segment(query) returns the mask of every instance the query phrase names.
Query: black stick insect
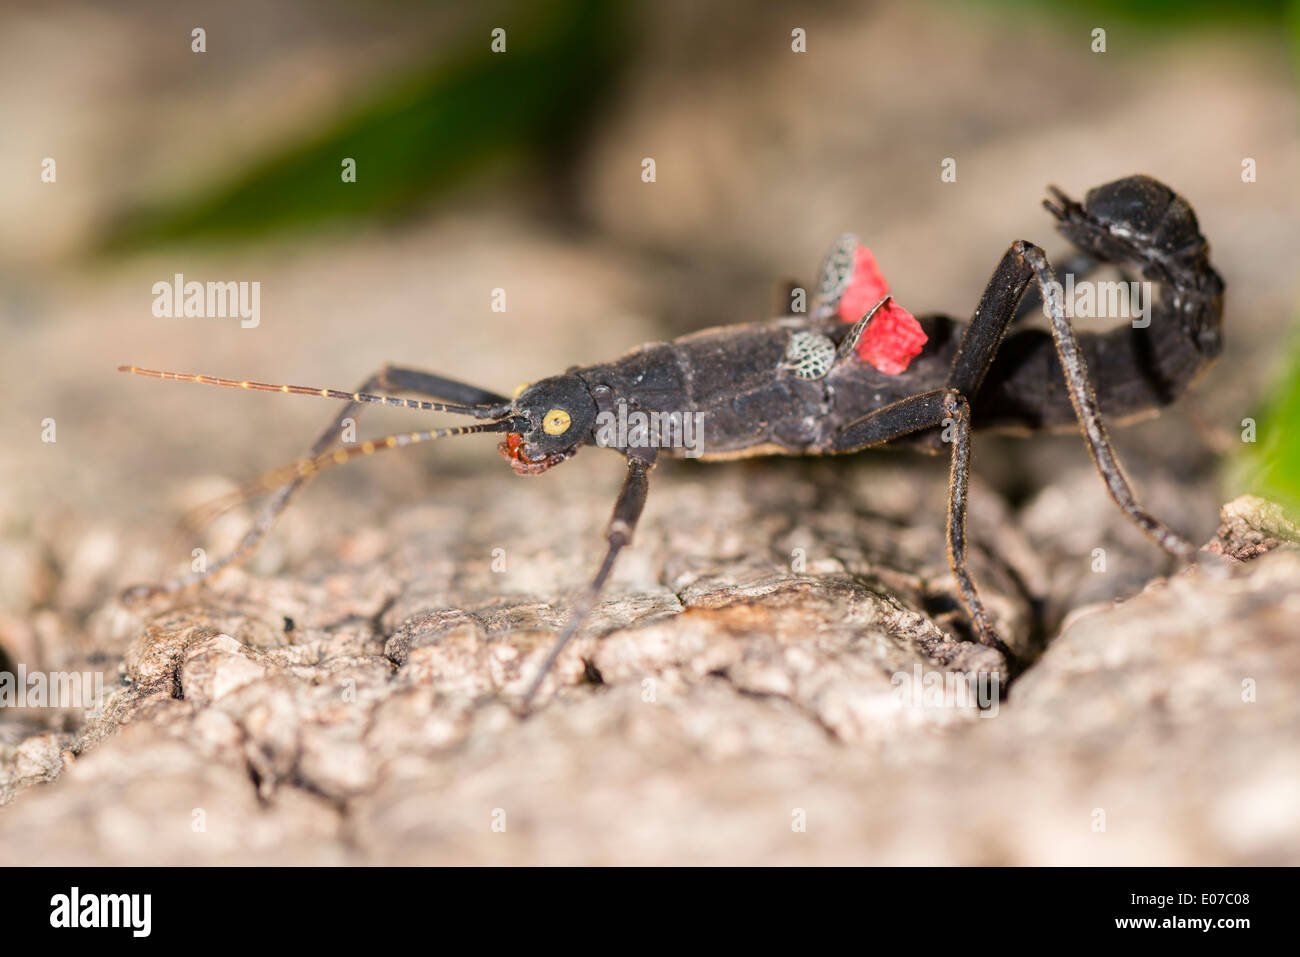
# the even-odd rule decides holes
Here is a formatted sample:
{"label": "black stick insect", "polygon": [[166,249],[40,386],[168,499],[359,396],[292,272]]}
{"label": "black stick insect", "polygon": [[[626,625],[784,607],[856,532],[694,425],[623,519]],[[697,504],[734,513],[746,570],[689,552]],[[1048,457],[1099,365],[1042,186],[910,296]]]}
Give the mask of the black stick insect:
{"label": "black stick insect", "polygon": [[[996,632],[967,569],[966,517],[971,429],[1080,430],[1111,498],[1160,547],[1185,562],[1197,556],[1195,546],[1142,509],[1121,469],[1103,419],[1129,419],[1172,402],[1220,353],[1223,282],[1213,268],[1193,210],[1183,198],[1149,176],[1132,176],[1091,190],[1082,206],[1055,189],[1044,205],[1079,252],[1070,265],[1079,272],[1107,262],[1137,270],[1158,289],[1146,328],[1125,325],[1100,333],[1075,333],[1065,312],[1056,274],[1040,246],[1018,240],[1003,254],[968,324],[940,315],[921,318],[924,345],[904,370],[881,371],[857,351],[890,297],[885,296],[854,324],[835,311],[853,281],[851,257],[843,240],[828,258],[809,314],[710,329],[635,350],[612,362],[583,366],[521,388],[513,398],[426,372],[388,366],[351,392],[262,383],[122,367],[133,374],[248,389],[323,396],[347,403],[311,448],[311,456],[250,483],[234,493],[234,502],[275,490],[238,547],[200,572],[133,593],[171,592],[193,584],[250,554],[297,490],[316,472],[377,451],[455,435],[505,433],[500,449],[517,473],[537,475],[572,457],[584,445],[607,444],[626,457],[627,472],[607,528],[605,557],[522,699],[526,709],[563,649],[588,618],[620,552],[631,542],[658,453],[684,454],[643,441],[599,439],[597,421],[620,410],[702,416],[705,460],[774,454],[811,455],[845,454],[882,446],[912,446],[935,454],[951,446],[946,546],[961,598],[978,640],[1015,660]],[[470,416],[480,424],[404,434],[335,448],[343,421],[367,403]],[[1050,320],[1050,329],[1007,329],[1029,309],[1021,303],[1034,282]],[[431,400],[402,399],[376,392],[418,394]]]}

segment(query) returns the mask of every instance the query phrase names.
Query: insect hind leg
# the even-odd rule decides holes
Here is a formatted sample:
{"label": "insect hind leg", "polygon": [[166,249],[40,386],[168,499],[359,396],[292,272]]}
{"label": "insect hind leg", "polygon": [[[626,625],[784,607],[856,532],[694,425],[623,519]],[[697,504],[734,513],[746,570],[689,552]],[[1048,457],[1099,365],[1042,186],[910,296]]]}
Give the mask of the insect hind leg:
{"label": "insect hind leg", "polygon": [[1197,548],[1146,511],[1137,500],[1123,472],[1108,433],[1080,344],[1064,309],[1060,286],[1054,271],[1041,247],[1020,240],[1009,248],[996,269],[960,345],[949,376],[948,385],[974,401],[993,362],[1015,310],[1029,283],[1036,280],[1051,319],[1051,333],[1056,353],[1057,367],[1063,375],[1069,398],[1091,456],[1113,500],[1135,525],[1165,550],[1186,562],[1196,557]]}
{"label": "insect hind leg", "polygon": [[[1061,263],[1060,275],[1073,275],[1077,278],[1082,278],[1091,274],[1102,265],[1102,261],[1089,253],[1077,252]],[[1042,298],[1037,287],[1033,286],[1027,289],[1014,314],[1013,323],[1017,323],[1043,310]]]}

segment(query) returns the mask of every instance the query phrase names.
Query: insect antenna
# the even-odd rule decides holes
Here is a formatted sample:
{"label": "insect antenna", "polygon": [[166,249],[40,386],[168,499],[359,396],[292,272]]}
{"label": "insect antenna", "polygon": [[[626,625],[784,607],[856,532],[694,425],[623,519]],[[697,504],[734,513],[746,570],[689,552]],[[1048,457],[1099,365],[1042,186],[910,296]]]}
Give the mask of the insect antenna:
{"label": "insect antenna", "polygon": [[[192,509],[183,516],[170,538],[171,542],[183,541],[186,534],[202,529],[236,507],[281,488],[296,480],[309,480],[320,472],[384,450],[403,447],[453,436],[486,433],[498,433],[520,428],[522,423],[514,417],[495,422],[392,434],[353,445],[344,446],[279,467],[243,483],[230,492]],[[230,562],[225,561],[205,572],[197,572],[154,586],[140,586],[130,591],[142,596],[177,591],[209,576]],[[245,551],[241,547],[228,558],[234,560]]]}
{"label": "insect antenna", "polygon": [[499,417],[504,410],[500,406],[486,405],[469,405],[403,398],[371,393],[233,379],[203,375],[148,369],[135,366],[121,365],[116,368],[121,372],[145,377],[257,391],[313,396],[361,403],[382,404],[387,406],[427,411],[445,412],[492,418]]}
{"label": "insect antenna", "polygon": [[298,478],[310,479],[319,472],[383,450],[402,447],[459,435],[504,432],[518,425],[510,420],[490,423],[394,434],[348,446],[344,446],[273,469],[240,485],[234,490],[192,510],[186,517],[185,522],[197,521],[206,524],[238,505],[275,490]]}

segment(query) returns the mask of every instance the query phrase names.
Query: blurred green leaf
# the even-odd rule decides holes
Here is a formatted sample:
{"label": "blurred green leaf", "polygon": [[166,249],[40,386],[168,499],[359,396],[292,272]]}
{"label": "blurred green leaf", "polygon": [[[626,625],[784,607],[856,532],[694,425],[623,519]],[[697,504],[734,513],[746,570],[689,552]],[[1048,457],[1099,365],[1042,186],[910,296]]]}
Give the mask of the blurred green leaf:
{"label": "blurred green leaf", "polygon": [[[1027,12],[1079,19],[1085,17],[1104,17],[1109,21],[1165,28],[1192,28],[1228,25],[1235,27],[1277,24],[1285,19],[1291,0],[1256,0],[1250,3],[1224,3],[1219,0],[1059,0],[1049,5],[1033,0],[986,0],[989,6],[1020,7]],[[1097,22],[1097,26],[1107,27],[1109,23]]]}
{"label": "blurred green leaf", "polygon": [[1284,374],[1269,393],[1256,417],[1258,444],[1242,455],[1241,471],[1244,475],[1244,483],[1251,492],[1282,504],[1289,512],[1300,516],[1300,336],[1296,336]]}
{"label": "blurred green leaf", "polygon": [[[116,252],[176,240],[239,238],[330,220],[399,213],[446,192],[483,169],[556,151],[585,126],[595,105],[615,77],[622,41],[622,3],[595,0],[552,0],[548,3],[521,6],[528,18],[509,26],[507,53],[492,54],[486,30],[466,43],[470,51],[387,85],[357,109],[305,141],[292,144],[226,182],[150,210],[136,211],[112,225],[102,238],[103,251]],[[341,181],[342,161],[349,156],[357,162],[357,182]]]}
{"label": "blurred green leaf", "polygon": [[[1295,516],[1300,516],[1300,335],[1296,335],[1284,372],[1267,393],[1256,417],[1258,446],[1243,455],[1240,469],[1246,477],[1244,482],[1252,492],[1280,503]],[[1291,45],[1293,60],[1300,69],[1300,0],[1292,0],[1287,9],[1287,35]]]}

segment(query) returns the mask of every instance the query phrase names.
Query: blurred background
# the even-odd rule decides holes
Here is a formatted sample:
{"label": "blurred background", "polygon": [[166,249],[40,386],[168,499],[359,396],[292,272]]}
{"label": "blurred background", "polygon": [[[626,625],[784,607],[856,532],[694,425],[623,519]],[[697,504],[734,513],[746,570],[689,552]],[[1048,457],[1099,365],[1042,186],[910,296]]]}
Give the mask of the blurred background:
{"label": "blurred background", "polygon": [[[874,249],[901,300],[914,311],[969,315],[998,256],[1017,237],[1063,251],[1038,203],[1051,182],[1080,197],[1090,187],[1139,170],[1164,180],[1192,201],[1228,286],[1227,353],[1190,401],[1120,437],[1133,472],[1192,473],[1221,500],[1245,488],[1296,497],[1300,395],[1293,327],[1297,246],[1294,8],[1266,2],[1228,13],[1211,3],[808,3],[440,3],[230,2],[7,5],[0,34],[0,211],[0,364],[8,410],[0,420],[0,531],[62,569],[94,558],[68,552],[100,540],[98,572],[129,560],[108,543],[139,529],[141,547],[157,540],[169,494],[196,475],[245,476],[298,456],[331,412],[319,402],[130,380],[113,372],[117,363],[350,389],[391,359],[502,389],[684,331],[771,315],[777,279],[809,276],[833,236],[854,230]],[[152,285],[178,273],[190,279],[261,282],[261,324],[154,317]],[[1076,441],[981,444],[975,466],[1016,502],[1084,454]],[[489,441],[405,455],[333,480],[336,488],[405,494],[429,469],[499,468]],[[43,605],[27,559],[3,588],[13,614]],[[373,428],[409,426],[410,417],[374,415]],[[1240,441],[1245,417],[1258,419],[1257,442]],[[1198,536],[1213,528],[1213,513],[1188,522]],[[57,442],[40,442],[45,418],[57,422]],[[957,181],[940,181],[943,159],[956,160]],[[505,29],[506,53],[490,49],[495,28]],[[341,179],[343,159],[356,160],[356,182]],[[496,288],[507,290],[506,312],[490,308]],[[655,160],[655,182],[642,181],[643,159]],[[1255,161],[1256,182],[1242,182],[1244,160]],[[43,182],[45,159],[55,160],[55,182]]]}
{"label": "blurred background", "polygon": [[[1049,181],[1075,194],[1128,172],[1151,172],[1191,198],[1229,285],[1229,353],[1200,391],[1211,424],[1236,437],[1243,416],[1285,407],[1296,245],[1294,36],[1281,3],[1223,12],[1215,4],[997,3],[955,4],[606,3],[569,0],[531,4],[156,3],[9,5],[0,39],[5,125],[0,161],[6,227],[0,235],[0,317],[5,333],[4,525],[11,533],[33,510],[86,507],[117,519],[202,463],[236,470],[294,455],[326,410],[309,401],[246,397],[122,380],[112,367],[126,363],[347,387],[394,358],[500,388],[690,329],[769,315],[776,278],[807,276],[841,229],[861,233],[912,311],[968,315],[1005,244],[1023,236],[1061,251],[1038,204]],[[174,275],[262,282],[264,319],[256,330],[227,321],[155,319],[150,286]],[[46,415],[60,423],[56,446],[31,442]],[[506,29],[507,53],[489,51],[494,27]],[[957,160],[957,182],[939,181],[944,157]],[[357,160],[355,184],[339,177],[343,156]],[[496,287],[508,290],[507,312],[490,311]],[[792,29],[806,30],[806,53],[792,52]],[[644,157],[655,159],[656,182],[641,182]],[[42,182],[43,159],[56,160],[56,183]],[[1241,181],[1246,157],[1256,161],[1257,182]],[[192,52],[194,27],[204,29],[205,52]],[[1105,30],[1105,52],[1092,52],[1096,27]]]}
{"label": "blurred background", "polygon": [[[510,392],[516,384],[699,328],[772,316],[778,280],[810,277],[832,239],[851,230],[873,249],[900,300],[913,312],[969,316],[1001,252],[1021,237],[1064,253],[1040,204],[1049,183],[1073,195],[1135,171],[1157,176],[1191,201],[1227,286],[1226,353],[1189,400],[1117,436],[1123,460],[1165,519],[1202,542],[1216,527],[1218,504],[1243,491],[1300,500],[1300,357],[1295,330],[1298,219],[1295,4],[939,2],[506,2],[452,3],[223,0],[222,2],[8,3],[0,14],[0,373],[0,646],[11,659],[85,639],[89,619],[121,587],[181,567],[163,545],[179,512],[242,479],[301,455],[334,409],[322,401],[137,380],[115,373],[118,364],[349,389],[392,360]],[[315,525],[358,527],[395,502],[440,497],[439,482],[491,475],[492,489],[545,506],[555,489],[605,515],[623,469],[615,457],[589,454],[537,485],[514,479],[488,439],[386,456],[315,483],[253,566],[267,570],[310,553]],[[1088,467],[1078,438],[979,440],[974,461],[981,480],[1035,519],[1031,537],[1066,536],[1110,505],[1093,477],[1051,495],[1056,478]],[[186,279],[261,282],[261,322],[154,317],[154,282]],[[361,436],[412,426],[410,414],[368,412]],[[665,469],[674,482],[708,482],[702,465]],[[956,160],[956,182],[939,177],[946,158]],[[506,290],[507,310],[492,311],[495,289]],[[1246,418],[1256,421],[1256,442],[1241,439]],[[496,28],[505,30],[505,53],[491,50]],[[57,441],[42,442],[45,420],[54,419]],[[902,464],[940,474],[945,462]],[[339,175],[355,159],[355,183]]]}

